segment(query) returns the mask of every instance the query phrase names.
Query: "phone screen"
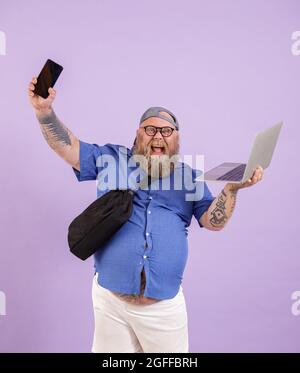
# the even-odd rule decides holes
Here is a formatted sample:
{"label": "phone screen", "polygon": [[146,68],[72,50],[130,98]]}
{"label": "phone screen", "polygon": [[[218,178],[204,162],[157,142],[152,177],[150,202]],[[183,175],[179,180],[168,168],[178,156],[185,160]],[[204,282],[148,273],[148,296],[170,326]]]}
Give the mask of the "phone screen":
{"label": "phone screen", "polygon": [[49,87],[53,87],[63,69],[63,67],[55,62],[49,59],[48,59],[42,69],[37,79],[37,84],[36,82],[34,93],[46,99],[49,95],[48,91]]}

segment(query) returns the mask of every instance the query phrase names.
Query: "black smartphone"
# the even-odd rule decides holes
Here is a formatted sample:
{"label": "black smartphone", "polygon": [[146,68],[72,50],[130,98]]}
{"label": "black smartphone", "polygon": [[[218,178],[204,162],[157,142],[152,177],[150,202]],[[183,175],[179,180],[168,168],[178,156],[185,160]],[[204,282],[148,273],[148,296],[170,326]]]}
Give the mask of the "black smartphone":
{"label": "black smartphone", "polygon": [[37,79],[37,83],[35,84],[35,88],[34,93],[46,99],[49,95],[48,91],[49,87],[53,88],[54,85],[57,80],[63,69],[63,67],[55,62],[49,59],[48,59],[42,69]]}

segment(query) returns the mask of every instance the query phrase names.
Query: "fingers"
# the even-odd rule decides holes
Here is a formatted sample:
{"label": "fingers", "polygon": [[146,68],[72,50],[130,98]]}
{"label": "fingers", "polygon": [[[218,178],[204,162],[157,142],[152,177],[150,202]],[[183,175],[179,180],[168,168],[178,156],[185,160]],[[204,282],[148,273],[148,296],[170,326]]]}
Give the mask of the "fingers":
{"label": "fingers", "polygon": [[34,96],[34,92],[33,92],[35,88],[35,84],[37,83],[37,78],[35,77],[34,76],[28,86],[28,92],[29,96],[32,96],[30,97]]}
{"label": "fingers", "polygon": [[28,95],[30,96],[34,96],[34,91],[35,87],[31,82],[28,87]]}
{"label": "fingers", "polygon": [[[35,85],[37,82],[37,78],[35,77],[34,76],[31,80],[31,81],[28,86],[28,93],[29,97],[33,97],[35,95],[34,91],[35,89]],[[53,100],[55,98],[56,94],[56,90],[50,87],[48,90],[50,99]]]}
{"label": "fingers", "polygon": [[252,180],[251,178],[247,180],[244,184],[245,187],[251,186],[253,183],[253,178]]}
{"label": "fingers", "polygon": [[245,188],[251,186],[255,184],[261,180],[262,180],[263,176],[263,172],[264,172],[263,168],[261,166],[257,166],[253,173],[252,177],[243,183],[241,185],[239,188]]}
{"label": "fingers", "polygon": [[263,177],[263,175],[264,174],[260,173],[259,174],[257,177],[257,181],[261,181]]}
{"label": "fingers", "polygon": [[261,180],[262,180],[264,171],[262,167],[261,166],[257,166],[257,167],[254,173],[255,182],[257,182]]}
{"label": "fingers", "polygon": [[257,182],[262,180],[263,176],[263,172],[264,172],[263,168],[261,166],[257,166],[252,176],[248,181],[250,185],[256,184]]}
{"label": "fingers", "polygon": [[54,90],[54,89],[50,87],[48,90],[50,98],[53,99],[55,98],[56,94],[56,90]]}
{"label": "fingers", "polygon": [[264,171],[264,169],[260,166],[258,166],[259,171],[259,175],[258,180],[259,181],[263,179]]}

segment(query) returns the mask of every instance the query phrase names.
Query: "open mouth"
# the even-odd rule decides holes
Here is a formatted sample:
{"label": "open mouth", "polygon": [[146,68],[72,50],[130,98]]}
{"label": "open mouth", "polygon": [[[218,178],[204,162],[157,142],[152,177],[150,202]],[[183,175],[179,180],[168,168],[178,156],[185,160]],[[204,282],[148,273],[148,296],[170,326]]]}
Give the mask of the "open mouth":
{"label": "open mouth", "polygon": [[161,155],[165,153],[165,147],[161,146],[163,147],[157,146],[151,146],[151,155]]}

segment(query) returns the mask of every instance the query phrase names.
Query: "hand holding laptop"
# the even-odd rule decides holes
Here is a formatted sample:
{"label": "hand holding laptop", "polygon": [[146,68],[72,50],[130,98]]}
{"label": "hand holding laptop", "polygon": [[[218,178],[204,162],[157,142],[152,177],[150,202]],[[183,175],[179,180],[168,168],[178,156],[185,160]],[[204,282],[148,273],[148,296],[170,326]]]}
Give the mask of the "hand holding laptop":
{"label": "hand holding laptop", "polygon": [[237,183],[227,183],[230,184],[230,189],[232,190],[236,190],[252,186],[256,184],[258,182],[262,180],[264,174],[264,170],[261,166],[257,166],[257,167],[253,173],[252,177],[245,182]]}
{"label": "hand holding laptop", "polygon": [[281,122],[258,133],[255,138],[253,144],[247,163],[225,162],[214,168],[204,173],[204,180],[202,176],[197,177],[196,180],[203,181],[226,182],[231,184],[234,190],[247,187],[255,184],[263,178],[263,170],[267,168],[270,165],[271,161],[283,123]]}

